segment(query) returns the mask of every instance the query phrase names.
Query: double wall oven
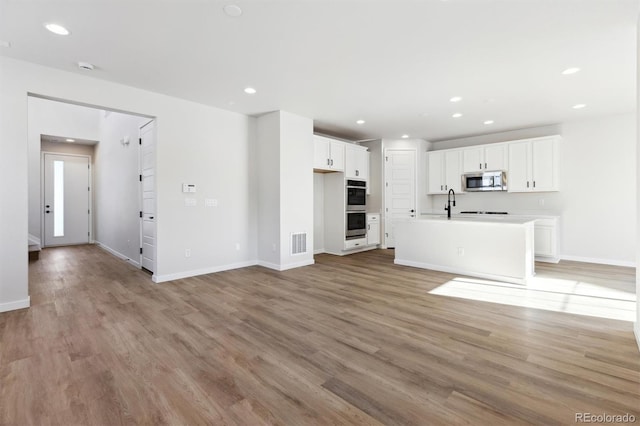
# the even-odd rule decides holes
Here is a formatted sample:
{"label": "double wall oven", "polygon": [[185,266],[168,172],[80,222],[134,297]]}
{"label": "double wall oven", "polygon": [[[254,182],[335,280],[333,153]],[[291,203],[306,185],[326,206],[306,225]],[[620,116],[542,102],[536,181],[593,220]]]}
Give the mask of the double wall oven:
{"label": "double wall oven", "polygon": [[346,239],[366,238],[366,181],[354,180],[346,180],[346,208],[345,235]]}

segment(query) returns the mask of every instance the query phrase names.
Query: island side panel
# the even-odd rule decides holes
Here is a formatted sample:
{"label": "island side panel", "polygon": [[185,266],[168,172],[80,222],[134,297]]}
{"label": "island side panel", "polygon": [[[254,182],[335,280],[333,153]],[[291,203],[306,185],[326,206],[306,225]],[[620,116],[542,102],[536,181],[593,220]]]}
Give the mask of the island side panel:
{"label": "island side panel", "polygon": [[443,271],[524,284],[533,274],[533,222],[519,224],[472,221],[423,220],[396,223],[396,238],[395,263],[399,264]]}

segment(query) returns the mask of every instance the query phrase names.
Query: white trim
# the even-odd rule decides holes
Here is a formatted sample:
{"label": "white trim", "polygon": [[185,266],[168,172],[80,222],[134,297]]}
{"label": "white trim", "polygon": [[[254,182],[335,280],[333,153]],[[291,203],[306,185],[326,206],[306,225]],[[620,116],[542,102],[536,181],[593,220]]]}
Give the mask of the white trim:
{"label": "white trim", "polygon": [[617,260],[613,259],[592,258],[579,256],[561,255],[560,258],[562,260],[574,261],[588,263],[603,264],[608,265],[628,267],[636,267],[636,262],[632,261]]}
{"label": "white trim", "polygon": [[639,350],[640,350],[640,322],[638,321],[637,320],[634,324],[634,333],[637,345]]}
{"label": "white trim", "polygon": [[95,241],[95,244],[100,248],[121,259],[126,261],[134,266],[139,269],[141,268],[141,264],[138,262],[119,252],[102,243],[98,241]]}
{"label": "white trim", "polygon": [[241,268],[258,265],[258,261],[246,261],[230,264],[217,266],[169,274],[159,275],[155,273],[152,277],[153,282],[159,283],[197,276]]}
{"label": "white trim", "polygon": [[29,308],[30,306],[30,296],[27,297],[27,298],[11,302],[3,303],[0,304],[0,312],[6,312],[20,309]]}
{"label": "white trim", "polygon": [[318,249],[314,250],[313,254],[315,255],[316,254],[320,254],[325,253],[325,249],[323,247],[322,249]]}
{"label": "white trim", "polygon": [[445,272],[455,274],[471,276],[480,278],[512,283],[519,284],[525,284],[526,286],[527,280],[524,278],[511,277],[491,274],[480,273],[473,271],[466,270],[462,268],[456,268],[429,264],[427,263],[395,259],[394,264],[414,267],[431,270]]}
{"label": "white trim", "polygon": [[280,265],[268,262],[262,261],[257,261],[257,265],[261,266],[278,271],[283,271],[300,267],[307,266],[315,264],[315,261],[312,259],[304,261],[284,265]]}

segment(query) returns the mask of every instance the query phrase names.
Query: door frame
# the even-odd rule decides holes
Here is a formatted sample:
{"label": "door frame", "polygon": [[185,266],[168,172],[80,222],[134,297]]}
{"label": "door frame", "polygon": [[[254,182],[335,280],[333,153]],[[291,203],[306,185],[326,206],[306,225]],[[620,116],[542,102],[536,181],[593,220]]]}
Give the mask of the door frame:
{"label": "door frame", "polygon": [[88,225],[89,229],[89,244],[94,244],[93,219],[93,212],[94,208],[93,199],[93,177],[92,156],[83,154],[70,154],[59,152],[41,151],[40,178],[40,231],[41,247],[54,247],[45,245],[45,215],[44,211],[45,195],[45,155],[51,155],[86,158],[88,159],[89,168],[88,172],[89,198],[89,221]]}
{"label": "door frame", "polygon": [[414,152],[414,204],[417,218],[420,214],[418,204],[419,185],[418,172],[419,155],[420,151],[418,148],[399,148],[385,147],[383,150],[382,157],[383,167],[382,174],[383,180],[382,185],[383,192],[382,201],[381,232],[382,236],[381,243],[381,248],[385,249],[388,248],[387,243],[387,234],[386,230],[387,218],[387,187],[386,185],[387,151],[395,151]]}

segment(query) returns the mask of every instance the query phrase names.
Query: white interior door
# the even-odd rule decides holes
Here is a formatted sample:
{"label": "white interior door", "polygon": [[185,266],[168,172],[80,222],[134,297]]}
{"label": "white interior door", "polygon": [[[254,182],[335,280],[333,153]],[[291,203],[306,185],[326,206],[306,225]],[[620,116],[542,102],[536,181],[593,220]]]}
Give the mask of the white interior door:
{"label": "white interior door", "polygon": [[151,121],[145,125],[140,130],[140,160],[141,192],[142,196],[141,205],[141,263],[142,267],[154,273],[156,269],[156,202],[155,179],[155,121]]}
{"label": "white interior door", "polygon": [[416,150],[390,150],[385,151],[385,198],[384,202],[385,206],[385,247],[390,248],[395,247],[394,232],[394,222],[400,220],[415,218],[416,214]]}
{"label": "white interior door", "polygon": [[44,190],[43,205],[43,224],[44,246],[83,244],[90,243],[90,162],[88,157],[44,153],[44,161],[43,186]]}

